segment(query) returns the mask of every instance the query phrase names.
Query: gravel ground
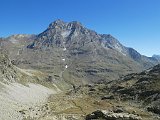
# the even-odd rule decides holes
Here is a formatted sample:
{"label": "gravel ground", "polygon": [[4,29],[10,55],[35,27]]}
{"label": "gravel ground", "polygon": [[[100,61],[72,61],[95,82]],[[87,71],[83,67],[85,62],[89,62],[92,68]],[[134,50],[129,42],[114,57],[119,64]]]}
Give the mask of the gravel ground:
{"label": "gravel ground", "polygon": [[38,106],[42,105],[46,102],[48,97],[52,94],[56,94],[58,91],[50,89],[39,84],[35,84],[31,83],[26,86],[23,85],[18,83],[12,83],[8,84],[0,83],[0,86],[2,86],[0,92],[0,120],[22,120],[23,118],[23,116],[21,112],[19,111],[25,110],[31,108],[35,107],[33,106]]}

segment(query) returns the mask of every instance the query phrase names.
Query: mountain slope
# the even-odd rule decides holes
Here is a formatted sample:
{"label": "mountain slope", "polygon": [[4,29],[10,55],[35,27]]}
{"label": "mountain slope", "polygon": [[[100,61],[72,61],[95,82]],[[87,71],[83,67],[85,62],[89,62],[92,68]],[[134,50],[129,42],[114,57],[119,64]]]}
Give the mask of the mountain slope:
{"label": "mountain slope", "polygon": [[159,62],[160,60],[160,55],[153,55],[152,57],[158,60]]}
{"label": "mountain slope", "polygon": [[[37,71],[21,69],[13,65],[8,57],[6,53],[3,49],[0,49],[0,107],[0,119],[3,120],[21,120],[28,116],[35,117],[37,117],[46,113],[46,109],[41,111],[39,114],[37,109],[47,102],[48,97],[52,94],[56,94],[60,92],[60,89],[53,82],[51,85],[51,82],[47,80],[47,75]],[[35,113],[29,110],[32,108],[35,112]],[[24,115],[24,111],[25,111],[29,112],[25,114],[25,117]]]}
{"label": "mountain slope", "polygon": [[143,107],[147,109],[147,110],[155,113],[160,114],[160,65],[156,65],[158,66],[154,66],[154,67],[140,73],[134,74],[130,74],[124,77],[123,77],[118,81],[113,82],[111,86],[110,84],[109,90],[113,92],[114,93],[118,93],[124,101],[125,100],[133,100],[142,104]]}

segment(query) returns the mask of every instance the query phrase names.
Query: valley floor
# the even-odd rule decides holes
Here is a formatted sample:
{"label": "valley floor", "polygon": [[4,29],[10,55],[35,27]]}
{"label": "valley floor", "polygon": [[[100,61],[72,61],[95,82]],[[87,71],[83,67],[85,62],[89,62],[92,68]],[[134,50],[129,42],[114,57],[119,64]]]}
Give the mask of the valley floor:
{"label": "valley floor", "polygon": [[[90,114],[95,111],[100,110],[105,110],[109,112],[112,112],[116,110],[122,110],[122,112],[132,114],[138,115],[143,120],[159,120],[160,118],[160,117],[157,116],[147,111],[136,104],[131,102],[125,102],[114,100],[102,100],[88,96],[89,95],[81,95],[75,96],[77,95],[70,96],[64,94],[62,95],[63,94],[56,96],[54,95],[50,97],[48,105],[51,111],[50,112],[50,113],[42,118],[40,119],[43,120],[85,120],[87,115]],[[91,119],[89,120],[93,120],[95,119]],[[119,119],[114,119],[117,120]],[[95,120],[97,120],[96,118]]]}
{"label": "valley floor", "polygon": [[148,112],[137,104],[133,102],[126,102],[115,99],[105,99],[103,100],[98,97],[100,95],[97,95],[97,97],[90,96],[87,92],[88,90],[84,88],[84,89],[78,91],[72,90],[65,93],[60,91],[47,88],[39,84],[35,84],[31,83],[25,86],[18,83],[12,83],[8,84],[0,83],[1,88],[0,97],[0,119],[3,120],[84,120],[88,114],[90,114],[95,111],[98,110],[104,110],[112,112],[116,110],[120,110],[121,112],[138,115],[139,116],[144,120],[159,120],[160,118],[152,113]]}

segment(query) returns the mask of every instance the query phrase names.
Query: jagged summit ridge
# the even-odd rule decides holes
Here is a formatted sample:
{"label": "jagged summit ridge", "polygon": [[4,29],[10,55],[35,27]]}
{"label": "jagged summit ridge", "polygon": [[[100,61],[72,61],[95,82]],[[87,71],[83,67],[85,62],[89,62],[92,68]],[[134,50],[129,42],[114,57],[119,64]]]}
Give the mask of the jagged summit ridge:
{"label": "jagged summit ridge", "polygon": [[54,29],[54,28],[66,25],[66,22],[63,21],[59,19],[55,21],[51,23],[50,23],[48,28],[50,29]]}
{"label": "jagged summit ridge", "polygon": [[79,27],[83,27],[83,26],[80,22],[76,21],[69,22],[65,22],[62,20],[59,19],[55,21],[50,24],[49,25],[48,29],[53,29],[57,28],[66,29],[74,29]]}
{"label": "jagged summit ridge", "polygon": [[[93,39],[91,41],[94,39],[98,39],[96,38],[99,37],[97,33],[84,27],[81,23],[76,21],[68,22],[68,23],[61,20],[57,20],[53,22],[52,22],[46,30],[38,35],[34,42],[27,47],[30,48],[44,48],[56,46],[62,47],[64,43],[68,44],[69,43],[79,41],[84,43],[86,39]],[[83,37],[83,40],[79,40],[82,39]]]}

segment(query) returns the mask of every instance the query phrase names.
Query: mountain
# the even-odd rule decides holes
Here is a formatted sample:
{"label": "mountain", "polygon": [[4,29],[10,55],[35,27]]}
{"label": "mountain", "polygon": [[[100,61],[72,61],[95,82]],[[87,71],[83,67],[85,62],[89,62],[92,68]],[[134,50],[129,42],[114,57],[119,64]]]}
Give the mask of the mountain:
{"label": "mountain", "polygon": [[154,58],[158,60],[159,62],[160,60],[160,55],[153,55],[152,58]]}
{"label": "mountain", "polygon": [[[12,46],[12,50],[9,50],[11,54],[10,55],[13,63],[21,68],[27,68],[39,70],[49,73],[53,77],[55,81],[61,80],[71,84],[82,84],[95,82],[100,81],[108,81],[119,78],[119,76],[129,74],[127,73],[139,72],[152,66],[156,65],[159,61],[152,57],[147,57],[142,55],[132,48],[125,47],[115,38],[109,34],[99,34],[94,31],[84,27],[80,22],[75,21],[67,23],[61,20],[56,20],[55,22],[51,23],[47,29],[43,32],[33,37],[33,36],[23,42],[22,43],[19,48]],[[14,38],[14,40],[11,39],[7,41],[13,41],[17,40],[17,37],[12,36],[9,38]],[[19,52],[11,53],[15,50]]]}

